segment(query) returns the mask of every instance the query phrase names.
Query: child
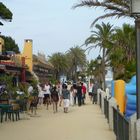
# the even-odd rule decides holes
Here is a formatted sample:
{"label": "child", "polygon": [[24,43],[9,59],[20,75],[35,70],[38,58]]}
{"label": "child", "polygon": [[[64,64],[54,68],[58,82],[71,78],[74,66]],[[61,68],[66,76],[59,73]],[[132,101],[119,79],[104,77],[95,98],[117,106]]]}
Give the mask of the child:
{"label": "child", "polygon": [[67,89],[67,85],[64,85],[63,88],[62,93],[64,104],[64,113],[68,113],[69,102],[70,94],[70,93]]}

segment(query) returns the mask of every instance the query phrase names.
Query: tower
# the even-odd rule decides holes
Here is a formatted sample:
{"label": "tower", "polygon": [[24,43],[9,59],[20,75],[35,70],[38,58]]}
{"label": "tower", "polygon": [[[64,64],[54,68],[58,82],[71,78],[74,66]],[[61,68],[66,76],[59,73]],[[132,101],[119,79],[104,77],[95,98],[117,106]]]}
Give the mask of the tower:
{"label": "tower", "polygon": [[33,67],[33,54],[32,47],[33,41],[30,39],[25,39],[24,44],[24,48],[23,52],[22,57],[25,57],[25,64],[29,67],[29,71],[31,71],[32,73]]}
{"label": "tower", "polygon": [[1,56],[4,44],[4,40],[0,37],[0,54]]}

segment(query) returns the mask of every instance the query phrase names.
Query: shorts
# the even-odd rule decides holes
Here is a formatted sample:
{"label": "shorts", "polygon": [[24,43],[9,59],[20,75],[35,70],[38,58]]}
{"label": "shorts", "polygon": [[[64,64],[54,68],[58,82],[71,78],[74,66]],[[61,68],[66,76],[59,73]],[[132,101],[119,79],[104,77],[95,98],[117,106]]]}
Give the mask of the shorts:
{"label": "shorts", "polygon": [[64,108],[68,108],[69,107],[69,103],[70,103],[69,99],[65,99],[63,100],[64,102]]}
{"label": "shorts", "polygon": [[93,93],[91,92],[89,92],[89,96],[93,96]]}

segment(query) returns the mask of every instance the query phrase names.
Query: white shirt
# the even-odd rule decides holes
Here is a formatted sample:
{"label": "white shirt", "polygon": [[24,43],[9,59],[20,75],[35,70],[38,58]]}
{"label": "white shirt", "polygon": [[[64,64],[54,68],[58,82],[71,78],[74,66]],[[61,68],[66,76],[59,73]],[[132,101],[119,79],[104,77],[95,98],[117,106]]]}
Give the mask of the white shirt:
{"label": "white shirt", "polygon": [[93,84],[89,86],[89,92],[92,92],[93,86]]}
{"label": "white shirt", "polygon": [[50,89],[50,85],[45,85],[44,90],[45,90],[45,94],[51,94]]}

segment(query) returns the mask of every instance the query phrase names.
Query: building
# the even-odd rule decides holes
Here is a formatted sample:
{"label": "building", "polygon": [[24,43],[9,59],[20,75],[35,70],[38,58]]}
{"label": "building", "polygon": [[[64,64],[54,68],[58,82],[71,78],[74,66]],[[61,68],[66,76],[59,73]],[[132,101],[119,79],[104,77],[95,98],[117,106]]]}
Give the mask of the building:
{"label": "building", "polygon": [[53,76],[54,71],[53,66],[53,65],[49,63],[46,59],[44,54],[38,53],[38,55],[33,55],[33,71],[37,76],[38,77],[40,82],[44,82],[52,78]]}
{"label": "building", "polygon": [[[43,82],[47,80],[48,80],[53,77],[53,66],[48,62],[47,62],[44,54],[38,53],[38,55],[33,55],[33,41],[30,39],[25,39],[24,44],[23,52],[20,54],[15,54],[10,51],[6,53],[9,53],[5,55],[0,54],[0,71],[9,72],[13,74],[18,73],[20,73],[19,74],[21,78],[20,78],[22,82],[27,82],[31,81],[32,77],[34,76],[38,81]],[[0,50],[2,53],[2,48],[4,44],[3,40],[0,37]]]}

